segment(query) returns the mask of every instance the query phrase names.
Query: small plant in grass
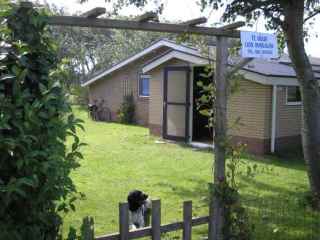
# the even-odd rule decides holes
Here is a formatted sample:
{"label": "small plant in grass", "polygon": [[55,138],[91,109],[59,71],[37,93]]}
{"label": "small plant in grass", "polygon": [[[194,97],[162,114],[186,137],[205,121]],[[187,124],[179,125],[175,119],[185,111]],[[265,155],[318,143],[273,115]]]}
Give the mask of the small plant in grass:
{"label": "small plant in grass", "polygon": [[[8,4],[1,7],[0,12],[1,29],[0,37],[0,160],[0,239],[21,240],[25,239],[50,240],[59,239],[59,233],[62,222],[60,212],[67,212],[75,209],[74,202],[81,195],[77,191],[70,176],[71,171],[79,166],[78,160],[82,158],[79,148],[83,145],[77,136],[77,128],[82,128],[81,121],[74,116],[66,100],[66,95],[62,85],[63,80],[59,72],[55,46],[48,37],[45,16],[29,6],[23,7]],[[67,138],[72,143],[69,149],[66,145]]]}
{"label": "small plant in grass", "polygon": [[131,124],[135,123],[135,107],[133,94],[128,94],[130,95],[126,95],[123,97],[123,101],[118,112],[118,117],[120,122],[123,123],[127,124]]}

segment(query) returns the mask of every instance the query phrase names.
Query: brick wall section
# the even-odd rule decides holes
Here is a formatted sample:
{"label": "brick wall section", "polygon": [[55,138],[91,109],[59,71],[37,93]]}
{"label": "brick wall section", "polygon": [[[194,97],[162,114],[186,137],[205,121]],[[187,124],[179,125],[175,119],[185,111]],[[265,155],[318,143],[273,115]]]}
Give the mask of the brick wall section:
{"label": "brick wall section", "polygon": [[302,151],[302,142],[301,135],[296,135],[298,136],[289,136],[276,138],[275,145],[275,151],[279,153],[280,153],[292,150],[297,151]]}
{"label": "brick wall section", "polygon": [[287,105],[286,102],[286,87],[282,86],[278,87],[277,94],[277,126],[276,131],[277,137],[282,137],[295,136],[300,135],[301,131],[301,120],[302,114],[301,109],[301,105]]}
{"label": "brick wall section", "polygon": [[286,86],[279,86],[277,90],[277,108],[276,131],[276,152],[287,150],[291,148],[301,147],[301,130],[302,118],[301,105],[287,105],[286,100]]}
{"label": "brick wall section", "polygon": [[232,138],[232,142],[235,144],[239,144],[239,143],[247,145],[246,150],[247,151],[250,153],[258,155],[262,155],[266,153],[270,152],[270,139],[261,139],[248,137],[240,136],[233,136]]}
{"label": "brick wall section", "polygon": [[129,87],[133,94],[135,102],[136,110],[136,115],[135,117],[138,124],[147,126],[149,122],[149,98],[142,98],[138,96],[138,79],[141,72],[142,66],[147,62],[156,57],[160,54],[168,50],[168,47],[163,47],[149,54],[130,64],[97,81],[89,85],[89,98],[91,103],[96,100],[104,99],[112,114],[112,120],[117,121],[117,113],[123,100],[123,98],[125,91],[125,86]]}
{"label": "brick wall section", "polygon": [[233,126],[237,119],[240,119],[240,124],[235,126],[234,128],[230,130],[230,134],[236,136],[241,136],[253,138],[264,139],[270,138],[271,130],[271,117],[272,105],[271,107],[272,90],[271,86],[262,85],[251,81],[246,80],[242,80],[239,82],[240,88],[236,93],[231,96],[228,106],[228,112],[229,126]]}

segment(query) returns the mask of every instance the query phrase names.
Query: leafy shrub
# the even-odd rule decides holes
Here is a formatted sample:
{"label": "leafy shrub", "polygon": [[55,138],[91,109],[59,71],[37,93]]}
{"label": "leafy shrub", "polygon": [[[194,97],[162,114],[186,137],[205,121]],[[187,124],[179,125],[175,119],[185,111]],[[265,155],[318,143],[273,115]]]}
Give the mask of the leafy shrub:
{"label": "leafy shrub", "polygon": [[[0,38],[0,166],[0,239],[20,240],[27,239],[50,240],[57,239],[62,221],[59,212],[67,212],[75,209],[73,204],[79,195],[69,175],[71,171],[79,166],[78,159],[83,157],[78,149],[82,144],[76,134],[76,128],[81,126],[81,121],[75,118],[66,100],[65,93],[62,87],[59,71],[54,71],[57,67],[57,59],[54,45],[47,36],[46,23],[46,18],[34,9],[8,5],[0,10],[1,25]],[[65,144],[67,138],[72,144],[69,150]]]}
{"label": "leafy shrub", "polygon": [[123,101],[118,112],[118,117],[120,122],[123,123],[127,124],[131,124],[135,122],[135,109],[134,98],[132,94],[124,96]]}

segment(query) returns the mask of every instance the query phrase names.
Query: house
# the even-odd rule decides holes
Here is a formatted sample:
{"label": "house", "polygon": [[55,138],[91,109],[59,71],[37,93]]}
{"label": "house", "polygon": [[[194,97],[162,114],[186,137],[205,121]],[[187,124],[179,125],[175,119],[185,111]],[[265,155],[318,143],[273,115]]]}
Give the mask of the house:
{"label": "house", "polygon": [[[168,139],[188,142],[197,141],[207,141],[212,138],[212,134],[206,126],[208,120],[198,113],[195,102],[200,93],[197,83],[203,76],[204,66],[208,64],[209,59],[202,56],[198,49],[164,39],[160,39],[149,46],[142,51],[93,76],[82,85],[89,88],[89,98],[91,102],[100,99],[104,99],[112,114],[112,120],[117,120],[117,112],[123,100],[123,96],[129,93],[133,93],[136,109],[136,119],[138,124],[146,126],[150,129],[150,133]],[[239,83],[240,89],[230,97],[228,108],[228,120],[230,125],[240,118],[240,125],[229,130],[234,142],[246,143],[250,152],[260,154],[281,151],[301,145],[300,129],[301,125],[301,99],[298,84],[295,73],[287,56],[284,56],[276,60],[267,60],[255,59],[240,70],[244,77]],[[320,79],[320,59],[311,58],[316,77]]]}

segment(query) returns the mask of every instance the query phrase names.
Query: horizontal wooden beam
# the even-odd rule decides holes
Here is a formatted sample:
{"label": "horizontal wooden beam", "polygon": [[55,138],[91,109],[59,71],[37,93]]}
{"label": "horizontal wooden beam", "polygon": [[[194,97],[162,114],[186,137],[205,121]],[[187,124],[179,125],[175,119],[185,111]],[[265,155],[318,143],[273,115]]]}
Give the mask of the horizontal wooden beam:
{"label": "horizontal wooden beam", "polygon": [[147,12],[135,18],[136,21],[141,22],[147,22],[151,20],[158,21],[159,21],[157,13],[153,12]]}
{"label": "horizontal wooden beam", "polygon": [[245,22],[241,21],[233,23],[232,24],[226,25],[220,28],[220,29],[227,30],[233,30],[238,28],[241,27],[245,26]]}
{"label": "horizontal wooden beam", "polygon": [[106,9],[101,7],[97,7],[80,15],[81,17],[90,18],[97,18],[97,17],[106,13]]}
{"label": "horizontal wooden beam", "polygon": [[20,1],[20,6],[23,8],[32,8],[33,7],[33,3],[28,1],[22,1],[21,3]]}
{"label": "horizontal wooden beam", "polygon": [[199,17],[201,18],[198,18],[190,20],[183,22],[182,23],[183,25],[194,26],[201,24],[203,24],[207,22],[207,18],[203,17]]}
{"label": "horizontal wooden beam", "polygon": [[48,18],[48,23],[52,25],[73,26],[83,27],[106,28],[121,29],[134,30],[149,31],[160,32],[179,33],[194,34],[214,36],[223,36],[233,38],[240,38],[240,32],[236,30],[226,30],[217,28],[207,27],[202,27],[192,26],[177,24],[161,23],[147,22],[142,22],[123,20],[118,20],[102,18],[88,18],[72,16],[52,16]]}
{"label": "horizontal wooden beam", "polygon": [[[129,232],[128,239],[135,239],[144,237],[151,236],[151,226],[139,229],[132,231]],[[182,221],[178,222],[172,223],[160,226],[160,231],[161,233],[165,233],[179,230],[183,228],[183,222]],[[193,226],[197,226],[206,224],[210,221],[208,215],[203,217],[192,218],[191,225]],[[96,237],[95,240],[119,240],[120,238],[120,234],[118,233],[114,233],[116,234],[111,234],[103,236]]]}

